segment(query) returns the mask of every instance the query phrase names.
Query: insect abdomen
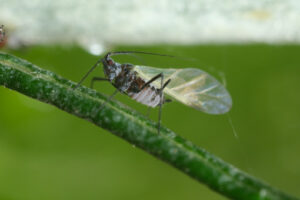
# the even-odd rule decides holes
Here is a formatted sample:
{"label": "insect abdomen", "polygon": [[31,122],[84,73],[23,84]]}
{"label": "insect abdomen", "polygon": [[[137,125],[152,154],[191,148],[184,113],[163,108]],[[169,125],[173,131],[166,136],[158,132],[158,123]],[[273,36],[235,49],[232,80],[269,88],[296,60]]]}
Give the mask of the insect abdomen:
{"label": "insect abdomen", "polygon": [[114,85],[120,92],[125,93],[130,97],[138,102],[151,107],[156,107],[160,102],[160,97],[159,90],[153,86],[149,85],[147,85],[144,89],[143,87],[146,83],[146,82],[143,78],[139,77],[137,73],[135,71],[131,70],[130,66],[127,64],[123,64],[121,67],[122,70],[114,80]]}
{"label": "insect abdomen", "polygon": [[128,94],[131,98],[136,100],[136,101],[148,106],[152,107],[156,107],[160,102],[160,96],[156,89],[152,87],[147,87],[145,88],[139,92],[138,93],[130,92]]}

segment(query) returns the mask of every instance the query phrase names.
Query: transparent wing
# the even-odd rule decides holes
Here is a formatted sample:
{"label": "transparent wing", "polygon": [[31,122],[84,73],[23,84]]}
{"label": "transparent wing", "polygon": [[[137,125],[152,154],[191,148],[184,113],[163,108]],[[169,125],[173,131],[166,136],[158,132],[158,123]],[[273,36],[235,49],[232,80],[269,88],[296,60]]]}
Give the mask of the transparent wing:
{"label": "transparent wing", "polygon": [[[166,94],[183,103],[194,108],[210,114],[220,114],[225,113],[229,111],[232,105],[232,101],[230,95],[224,86],[216,79],[207,73],[199,69],[192,68],[176,69],[164,69],[145,66],[135,66],[134,70],[143,78],[146,80],[149,80],[159,73],[164,73],[164,82],[171,78],[171,81],[164,90]],[[159,79],[155,81],[154,80],[153,85],[160,89],[160,79]]]}

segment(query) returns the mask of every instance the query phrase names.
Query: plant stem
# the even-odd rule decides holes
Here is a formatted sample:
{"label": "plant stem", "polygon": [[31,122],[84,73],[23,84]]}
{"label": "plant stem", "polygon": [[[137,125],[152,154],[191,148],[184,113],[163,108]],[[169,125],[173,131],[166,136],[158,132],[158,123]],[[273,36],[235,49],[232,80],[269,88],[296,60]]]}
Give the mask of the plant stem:
{"label": "plant stem", "polygon": [[[162,126],[159,135],[157,133],[157,124],[136,112],[117,102],[113,101],[106,102],[107,97],[91,89],[81,86],[74,90],[76,83],[65,79],[57,75],[52,72],[41,69],[26,61],[11,55],[0,53],[0,84],[6,87],[17,91],[38,100],[55,106],[62,110],[87,120],[107,130],[160,159],[166,162],[195,179],[205,184],[212,189],[232,199],[259,200],[276,199],[289,200],[296,199],[243,172],[206,151],[177,135],[170,130]],[[105,102],[104,106],[100,106]]]}

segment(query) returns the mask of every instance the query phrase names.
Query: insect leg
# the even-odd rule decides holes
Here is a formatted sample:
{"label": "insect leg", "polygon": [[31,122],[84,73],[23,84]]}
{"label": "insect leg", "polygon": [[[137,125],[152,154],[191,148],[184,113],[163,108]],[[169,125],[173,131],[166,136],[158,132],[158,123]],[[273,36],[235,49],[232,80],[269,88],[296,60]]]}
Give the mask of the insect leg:
{"label": "insect leg", "polygon": [[161,73],[159,74],[158,74],[148,81],[142,86],[140,90],[142,90],[153,82],[159,78],[160,78],[164,75]]}
{"label": "insect leg", "polygon": [[[163,74],[161,73],[157,75],[151,79],[142,86],[140,90],[142,90],[153,82],[159,78],[162,78]],[[167,79],[169,80],[165,82],[160,90],[162,90],[170,83],[171,79]]]}
{"label": "insect leg", "polygon": [[88,76],[102,61],[104,59],[102,58],[98,60],[92,67],[84,76],[78,83],[75,87],[74,89],[78,88],[81,84]]}
{"label": "insect leg", "polygon": [[171,79],[168,79],[164,84],[160,90],[162,90],[170,83]]}
{"label": "insect leg", "polygon": [[[161,93],[163,93],[163,89],[170,83],[171,79],[169,79],[169,80],[165,82],[163,86],[162,86],[160,90],[161,90]],[[162,78],[163,75],[161,74],[159,74],[153,78],[144,85],[146,85],[147,83],[151,81],[152,82],[158,78]],[[172,100],[170,99],[166,99],[161,103],[159,104],[169,103],[167,102],[172,102]],[[151,112],[151,107],[148,107],[147,113],[146,115],[149,119],[150,110]],[[143,89],[144,86],[141,88]],[[162,97],[159,98],[162,99]],[[149,85],[151,83],[148,84]]]}
{"label": "insect leg", "polygon": [[95,80],[96,81],[109,81],[109,79],[107,78],[97,77],[93,77],[90,84],[90,87],[93,88]]}
{"label": "insect leg", "polygon": [[160,76],[161,80],[161,87],[159,91],[160,93],[159,92],[160,97],[159,110],[158,129],[158,134],[160,134],[161,118],[162,109],[163,99],[163,85],[164,87],[163,82],[164,76],[161,72]]}
{"label": "insect leg", "polygon": [[[161,73],[159,74],[158,74],[152,78],[141,87],[140,91],[142,90],[149,85],[154,81],[158,79],[159,78],[161,78],[161,89],[159,90],[160,100],[159,106],[160,106],[159,110],[158,125],[158,135],[160,132],[161,116],[161,111],[163,102],[162,99],[163,99],[162,96],[162,91],[164,87],[166,84],[163,85],[163,74]],[[170,82],[169,80],[166,82]]]}
{"label": "insect leg", "polygon": [[100,106],[99,110],[101,110],[105,105],[108,101],[112,100],[112,99],[118,92],[118,90],[115,90],[113,94],[107,98],[107,100]]}
{"label": "insect leg", "polygon": [[159,112],[158,130],[158,134],[160,133],[161,119],[162,108],[162,104],[166,102],[163,101],[163,91],[166,86],[170,83],[171,79],[167,79],[169,80],[167,81],[164,83],[163,84],[164,76],[165,75],[161,74],[161,88],[159,90],[160,94],[159,92],[160,97]]}

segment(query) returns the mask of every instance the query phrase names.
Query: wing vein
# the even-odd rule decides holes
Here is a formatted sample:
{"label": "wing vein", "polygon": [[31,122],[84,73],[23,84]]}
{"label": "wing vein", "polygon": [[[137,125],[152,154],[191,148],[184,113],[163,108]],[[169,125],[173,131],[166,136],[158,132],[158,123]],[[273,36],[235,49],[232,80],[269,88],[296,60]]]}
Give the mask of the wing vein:
{"label": "wing vein", "polygon": [[172,90],[177,90],[193,85],[195,83],[196,83],[206,77],[203,75],[199,77],[198,77],[187,82],[183,84],[179,85],[176,87],[172,88]]}
{"label": "wing vein", "polygon": [[218,87],[218,85],[214,85],[210,87],[197,92],[191,92],[184,95],[184,96],[197,95],[204,94],[209,91],[213,90],[214,88]]}
{"label": "wing vein", "polygon": [[172,79],[176,76],[178,76],[176,75],[184,69],[179,69],[175,71],[170,77],[167,77],[165,78]]}

